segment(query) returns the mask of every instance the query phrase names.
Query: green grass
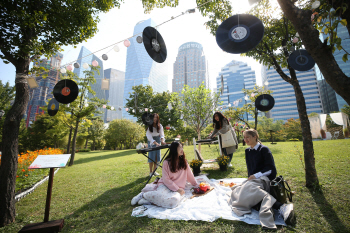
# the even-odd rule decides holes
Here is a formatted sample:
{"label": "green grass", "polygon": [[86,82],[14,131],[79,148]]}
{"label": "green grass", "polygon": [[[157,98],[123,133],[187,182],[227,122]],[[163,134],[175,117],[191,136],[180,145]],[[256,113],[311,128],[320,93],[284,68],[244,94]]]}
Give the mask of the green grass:
{"label": "green grass", "polygon": [[[55,175],[54,180],[50,214],[50,220],[64,219],[65,223],[62,232],[261,232],[261,227],[257,225],[249,225],[243,222],[224,220],[220,219],[214,222],[190,221],[176,221],[153,219],[145,217],[140,218],[130,217],[133,207],[129,204],[132,197],[140,192],[148,178],[149,170],[146,158],[132,150],[123,151],[105,151],[77,153],[74,166],[62,169]],[[278,172],[285,177],[296,194],[293,199],[297,216],[297,224],[295,228],[285,227],[278,227],[278,232],[350,232],[350,171],[350,140],[342,140],[315,141],[314,145],[317,170],[321,188],[316,190],[309,189],[305,187],[304,171],[297,150],[302,151],[302,142],[279,142],[273,145],[266,143],[273,153]],[[43,222],[47,187],[47,181],[31,194],[26,197],[16,204],[17,217],[16,222],[0,229],[0,232],[17,232],[24,226],[31,223]],[[217,165],[212,168],[203,169],[212,178],[216,179],[232,177],[246,177],[247,175],[244,157],[244,149],[241,145],[232,160],[234,167],[225,172],[221,172]],[[202,145],[202,154],[205,159],[217,158],[216,145],[210,147]],[[185,147],[186,156],[189,161],[194,159],[193,146]]]}

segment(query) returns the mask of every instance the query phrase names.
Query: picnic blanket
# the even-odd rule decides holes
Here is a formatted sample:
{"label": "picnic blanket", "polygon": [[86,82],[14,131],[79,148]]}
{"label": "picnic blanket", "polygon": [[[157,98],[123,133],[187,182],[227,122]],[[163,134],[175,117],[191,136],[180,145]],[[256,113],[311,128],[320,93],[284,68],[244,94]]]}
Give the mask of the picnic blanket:
{"label": "picnic blanket", "polygon": [[[207,182],[215,189],[203,196],[190,199],[192,195],[191,189],[191,185],[187,184],[185,188],[185,194],[180,204],[175,208],[169,209],[152,205],[146,205],[137,207],[133,209],[132,216],[138,217],[147,216],[150,218],[177,220],[198,220],[212,222],[219,218],[230,220],[234,220],[246,222],[246,223],[260,225],[259,216],[259,212],[253,209],[252,210],[251,214],[247,214],[243,216],[238,216],[233,212],[228,204],[228,200],[230,197],[226,194],[232,190],[228,187],[222,186],[218,182],[223,181],[228,183],[233,182],[237,184],[242,183],[246,178],[229,178],[217,180],[213,179],[209,179],[204,175],[202,176],[197,176],[196,179],[199,182]],[[286,226],[282,216],[275,210],[275,225],[282,225]]]}

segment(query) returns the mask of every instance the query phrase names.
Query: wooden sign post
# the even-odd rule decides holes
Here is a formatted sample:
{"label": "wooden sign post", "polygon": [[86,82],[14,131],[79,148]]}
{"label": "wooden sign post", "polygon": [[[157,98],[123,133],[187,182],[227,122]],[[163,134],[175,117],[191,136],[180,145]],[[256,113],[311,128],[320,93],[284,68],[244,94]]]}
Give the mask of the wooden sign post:
{"label": "wooden sign post", "polygon": [[19,232],[31,232],[35,233],[46,232],[57,232],[61,231],[64,223],[64,219],[49,221],[49,216],[51,199],[54,173],[54,169],[57,168],[65,167],[71,155],[69,154],[61,154],[57,155],[39,155],[34,161],[27,169],[37,169],[50,168],[48,185],[46,201],[44,220],[44,222],[38,223],[29,224],[23,227]]}

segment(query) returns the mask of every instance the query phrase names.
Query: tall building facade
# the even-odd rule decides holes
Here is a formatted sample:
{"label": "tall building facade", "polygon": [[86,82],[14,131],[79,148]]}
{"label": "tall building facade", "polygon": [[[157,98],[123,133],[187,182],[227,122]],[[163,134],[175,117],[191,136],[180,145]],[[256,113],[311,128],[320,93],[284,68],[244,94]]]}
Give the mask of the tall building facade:
{"label": "tall building facade", "polygon": [[38,87],[36,88],[30,88],[29,93],[30,93],[29,98],[29,102],[27,108],[26,115],[25,113],[26,125],[27,127],[36,120],[36,115],[41,112],[40,107],[47,106],[46,102],[53,97],[53,89],[55,85],[59,80],[61,62],[63,58],[63,54],[59,53],[54,54],[49,60],[44,59],[40,60],[36,65],[35,61],[32,65],[46,68],[48,71],[48,75],[45,79],[41,76],[35,77]]}
{"label": "tall building facade", "polygon": [[209,81],[207,69],[207,62],[204,54],[202,45],[198,43],[194,42],[187,42],[179,47],[177,56],[174,65],[173,69],[172,92],[176,92],[180,93],[184,85],[187,85],[192,88],[200,86],[204,81],[205,88],[209,88]]}
{"label": "tall building facade", "polygon": [[110,68],[111,69],[108,69],[104,70],[104,77],[109,80],[109,90],[106,91],[106,96],[109,101],[109,103],[107,103],[115,109],[113,110],[107,110],[106,108],[107,114],[106,113],[105,116],[104,122],[109,122],[115,119],[122,119],[123,100],[124,94],[125,76],[125,72]]}
{"label": "tall building facade", "polygon": [[[264,72],[267,73],[261,76],[267,77],[268,85],[268,89],[274,92],[272,94],[275,100],[275,104],[270,113],[271,118],[274,118],[274,120],[286,120],[292,118],[299,119],[299,116],[296,101],[295,93],[292,85],[282,79],[275,69],[264,67]],[[307,114],[309,114],[313,112],[318,113],[323,113],[323,109],[322,102],[316,76],[315,67],[307,71],[296,71],[296,75],[298,80],[306,102]],[[286,68],[282,68],[284,73],[289,76],[289,70]]]}
{"label": "tall building facade", "polygon": [[[133,91],[131,87],[139,85],[150,85],[153,89],[154,92],[160,92],[167,91],[168,89],[167,61],[160,63],[155,62],[148,54],[145,48],[143,43],[137,43],[137,35],[129,40],[131,45],[127,49],[127,53],[125,75],[124,102],[123,101],[124,107],[130,95]],[[150,19],[138,22],[134,28],[133,36],[134,35],[138,34],[142,35],[143,29],[149,26],[155,27],[156,23],[150,18]],[[123,118],[134,120],[136,119],[127,113],[123,107]],[[166,44],[166,38],[162,38],[165,40]]]}
{"label": "tall building facade", "polygon": [[[78,68],[74,68],[74,73],[79,77],[83,79],[85,75],[84,72],[86,69],[83,68],[83,64],[86,63],[91,66],[92,62],[92,61],[96,60],[98,62],[99,70],[99,75],[96,71],[94,74],[95,80],[96,78],[96,83],[91,85],[92,90],[97,94],[93,95],[90,92],[88,95],[89,98],[95,97],[106,100],[108,99],[106,95],[106,90],[102,90],[101,87],[102,83],[102,79],[104,79],[103,61],[86,48],[86,47],[82,46],[78,57],[77,62],[81,66]],[[104,112],[101,116],[103,120],[104,119],[106,118],[104,109],[98,109],[99,111],[103,111]],[[91,69],[90,66],[87,70],[92,70]]]}
{"label": "tall building facade", "polygon": [[[324,104],[324,113],[328,113],[336,111],[340,111],[345,105],[347,105],[346,101],[339,95],[335,92],[333,88],[325,81],[323,76],[318,67],[316,67],[316,72],[318,81],[320,85],[321,93],[322,100]],[[343,56],[346,52],[344,51],[350,51],[350,46],[349,33],[346,27],[338,23],[337,32],[337,36],[342,39],[341,45],[344,50],[336,50],[333,55],[340,68],[346,76],[350,77],[350,68],[349,61],[345,62],[342,60]],[[328,35],[324,35],[323,33],[320,33],[320,38],[323,42]]]}
{"label": "tall building facade", "polygon": [[[223,92],[220,96],[220,101],[224,102],[219,107],[220,111],[224,111],[228,109],[229,106],[239,107],[243,107],[244,104],[248,102],[244,98],[245,96],[242,89],[253,89],[256,83],[256,79],[255,72],[252,68],[245,63],[240,61],[235,61],[233,60],[222,68],[218,75],[216,79],[217,88],[217,92],[221,94],[222,86],[222,77],[223,79]],[[252,117],[249,115],[245,116],[248,120],[252,120]]]}

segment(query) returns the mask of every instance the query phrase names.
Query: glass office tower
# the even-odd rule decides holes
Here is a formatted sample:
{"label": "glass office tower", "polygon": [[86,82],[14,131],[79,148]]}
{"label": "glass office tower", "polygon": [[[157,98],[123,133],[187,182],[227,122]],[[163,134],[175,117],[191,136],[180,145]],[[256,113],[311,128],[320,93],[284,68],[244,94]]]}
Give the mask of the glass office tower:
{"label": "glass office tower", "polygon": [[204,54],[202,45],[198,43],[194,42],[187,42],[179,47],[177,56],[176,60],[174,64],[172,86],[172,92],[176,92],[181,93],[184,85],[187,85],[192,88],[200,86],[204,81],[205,88],[209,88],[209,83],[207,69],[207,62]]}
{"label": "glass office tower", "polygon": [[37,64],[33,63],[34,66],[45,67],[48,71],[48,77],[44,79],[42,76],[35,77],[36,81],[38,84],[38,88],[30,88],[29,93],[29,100],[25,116],[26,122],[27,127],[36,120],[36,115],[41,112],[40,107],[47,106],[46,102],[53,97],[53,89],[55,85],[59,80],[61,62],[63,58],[63,54],[57,53],[49,59],[51,60],[42,59]]}
{"label": "glass office tower", "polygon": [[[275,69],[271,68],[264,67],[266,74],[261,76],[267,77],[268,85],[268,89],[273,91],[272,95],[275,100],[275,106],[270,110],[271,118],[274,118],[274,120],[286,120],[292,118],[299,119],[299,116],[296,101],[295,93],[292,85],[281,78]],[[323,108],[320,93],[316,77],[315,67],[310,70],[306,71],[295,71],[306,102],[307,114],[309,114],[313,112],[318,113],[323,113]],[[286,68],[282,68],[284,73],[289,76],[289,70]]]}
{"label": "glass office tower", "polygon": [[[235,107],[242,107],[247,102],[244,98],[244,94],[242,89],[253,89],[256,83],[256,79],[255,72],[252,68],[245,63],[240,61],[235,61],[233,60],[222,68],[218,75],[216,79],[217,85],[217,92],[221,93],[222,84],[221,83],[221,77],[223,77],[223,93],[220,97],[220,101],[223,101],[222,105],[219,107],[220,111],[224,111],[228,109],[228,105],[230,104]],[[253,120],[253,118],[249,115],[247,115],[248,120]]]}
{"label": "glass office tower", "polygon": [[[155,62],[148,54],[145,48],[143,43],[137,43],[137,36],[142,36],[143,29],[149,26],[155,27],[156,23],[151,19],[138,22],[134,28],[134,32],[133,33],[134,37],[129,40],[131,44],[127,49],[127,54],[125,74],[124,102],[124,107],[131,94],[133,91],[131,87],[141,85],[150,85],[153,89],[154,92],[160,92],[167,91],[168,87],[167,62],[159,63]],[[134,120],[136,119],[127,113],[123,107],[123,118]],[[161,29],[162,28],[158,28],[159,33],[162,34]],[[166,38],[163,37],[166,45]]]}

